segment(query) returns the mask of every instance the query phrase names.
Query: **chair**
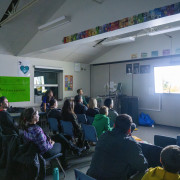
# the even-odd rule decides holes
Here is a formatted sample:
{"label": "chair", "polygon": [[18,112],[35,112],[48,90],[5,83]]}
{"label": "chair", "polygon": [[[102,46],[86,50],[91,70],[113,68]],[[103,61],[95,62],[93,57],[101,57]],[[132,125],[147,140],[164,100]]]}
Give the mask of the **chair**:
{"label": "chair", "polygon": [[60,122],[63,130],[63,134],[66,135],[73,137],[74,137],[74,132],[73,134],[74,131],[73,126],[71,122],[61,120]]}
{"label": "chair", "polygon": [[142,151],[144,155],[148,162],[148,167],[154,167],[161,166],[160,159],[160,154],[163,148],[158,146],[149,144],[141,143],[140,144],[142,148]]}
{"label": "chair", "polygon": [[169,145],[176,145],[177,143],[177,139],[175,138],[165,136],[159,135],[154,135],[154,144],[158,146],[163,147],[163,148]]}
{"label": "chair", "polygon": [[85,116],[87,117],[87,124],[92,125],[93,121],[94,121],[94,117],[89,116]]}
{"label": "chair", "polygon": [[49,158],[46,158],[45,161],[50,161],[54,159],[56,160],[63,173],[64,177],[64,179],[66,175],[64,170],[58,158],[62,156],[64,154],[61,153],[59,153]]}
{"label": "chair", "polygon": [[180,146],[180,135],[178,135],[177,138],[177,145]]}
{"label": "chair", "polygon": [[76,114],[78,119],[78,123],[85,124],[87,124],[87,119],[85,114]]}
{"label": "chair", "polygon": [[58,126],[58,122],[56,118],[48,118],[49,127],[52,132],[55,133],[59,131]]}
{"label": "chair", "polygon": [[95,179],[87,175],[76,169],[74,169],[76,180],[95,180]]}
{"label": "chair", "polygon": [[93,142],[97,142],[98,139],[97,136],[96,130],[94,126],[90,125],[82,124],[82,127],[84,135],[84,140],[90,141]]}

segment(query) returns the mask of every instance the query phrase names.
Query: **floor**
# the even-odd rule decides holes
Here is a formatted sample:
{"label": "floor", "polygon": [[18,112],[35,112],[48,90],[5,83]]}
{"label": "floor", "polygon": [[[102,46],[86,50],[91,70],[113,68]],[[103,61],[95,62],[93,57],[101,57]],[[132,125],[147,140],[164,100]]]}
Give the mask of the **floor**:
{"label": "floor", "polygon": [[[178,134],[180,134],[180,128],[171,127],[165,126],[156,125],[153,127],[148,127],[138,126],[138,130],[133,132],[133,135],[138,137],[152,144],[154,144],[154,135],[158,134],[159,135],[163,135],[173,137],[177,137]],[[91,153],[83,157],[72,159],[69,160],[69,164],[73,166],[67,170],[66,171],[66,176],[65,180],[75,180],[74,171],[75,168],[78,169],[83,172],[86,173],[86,172],[89,167],[91,159],[94,149],[91,149]],[[53,176],[51,175],[52,176],[47,176],[46,180],[53,180]],[[60,171],[60,178],[63,179],[63,175]]]}

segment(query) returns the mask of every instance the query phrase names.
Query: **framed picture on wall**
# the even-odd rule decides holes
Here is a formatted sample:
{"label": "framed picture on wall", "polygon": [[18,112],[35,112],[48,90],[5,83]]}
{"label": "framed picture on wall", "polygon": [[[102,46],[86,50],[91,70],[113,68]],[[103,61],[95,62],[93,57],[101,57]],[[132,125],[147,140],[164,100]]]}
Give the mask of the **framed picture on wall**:
{"label": "framed picture on wall", "polygon": [[65,75],[65,91],[73,91],[73,76],[71,75]]}
{"label": "framed picture on wall", "polygon": [[133,66],[133,74],[139,74],[139,63],[134,63]]}
{"label": "framed picture on wall", "polygon": [[141,65],[140,68],[140,72],[141,74],[150,73],[150,65]]}
{"label": "framed picture on wall", "polygon": [[132,74],[132,64],[126,64],[126,74]]}

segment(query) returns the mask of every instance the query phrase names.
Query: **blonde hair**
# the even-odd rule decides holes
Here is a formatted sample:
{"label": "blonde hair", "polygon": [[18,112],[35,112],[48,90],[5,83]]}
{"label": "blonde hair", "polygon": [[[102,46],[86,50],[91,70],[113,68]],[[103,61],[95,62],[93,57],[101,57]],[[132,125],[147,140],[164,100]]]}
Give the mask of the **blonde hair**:
{"label": "blonde hair", "polygon": [[91,109],[97,108],[97,100],[94,98],[90,98],[89,103],[89,108],[93,108]]}

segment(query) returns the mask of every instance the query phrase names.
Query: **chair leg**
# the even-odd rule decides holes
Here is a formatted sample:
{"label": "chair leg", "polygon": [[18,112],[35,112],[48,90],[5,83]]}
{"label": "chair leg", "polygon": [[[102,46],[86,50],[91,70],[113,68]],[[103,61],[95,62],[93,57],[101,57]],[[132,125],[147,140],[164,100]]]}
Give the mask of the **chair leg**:
{"label": "chair leg", "polygon": [[57,161],[59,166],[61,169],[64,175],[64,180],[66,175],[64,170],[58,158],[56,158]]}

